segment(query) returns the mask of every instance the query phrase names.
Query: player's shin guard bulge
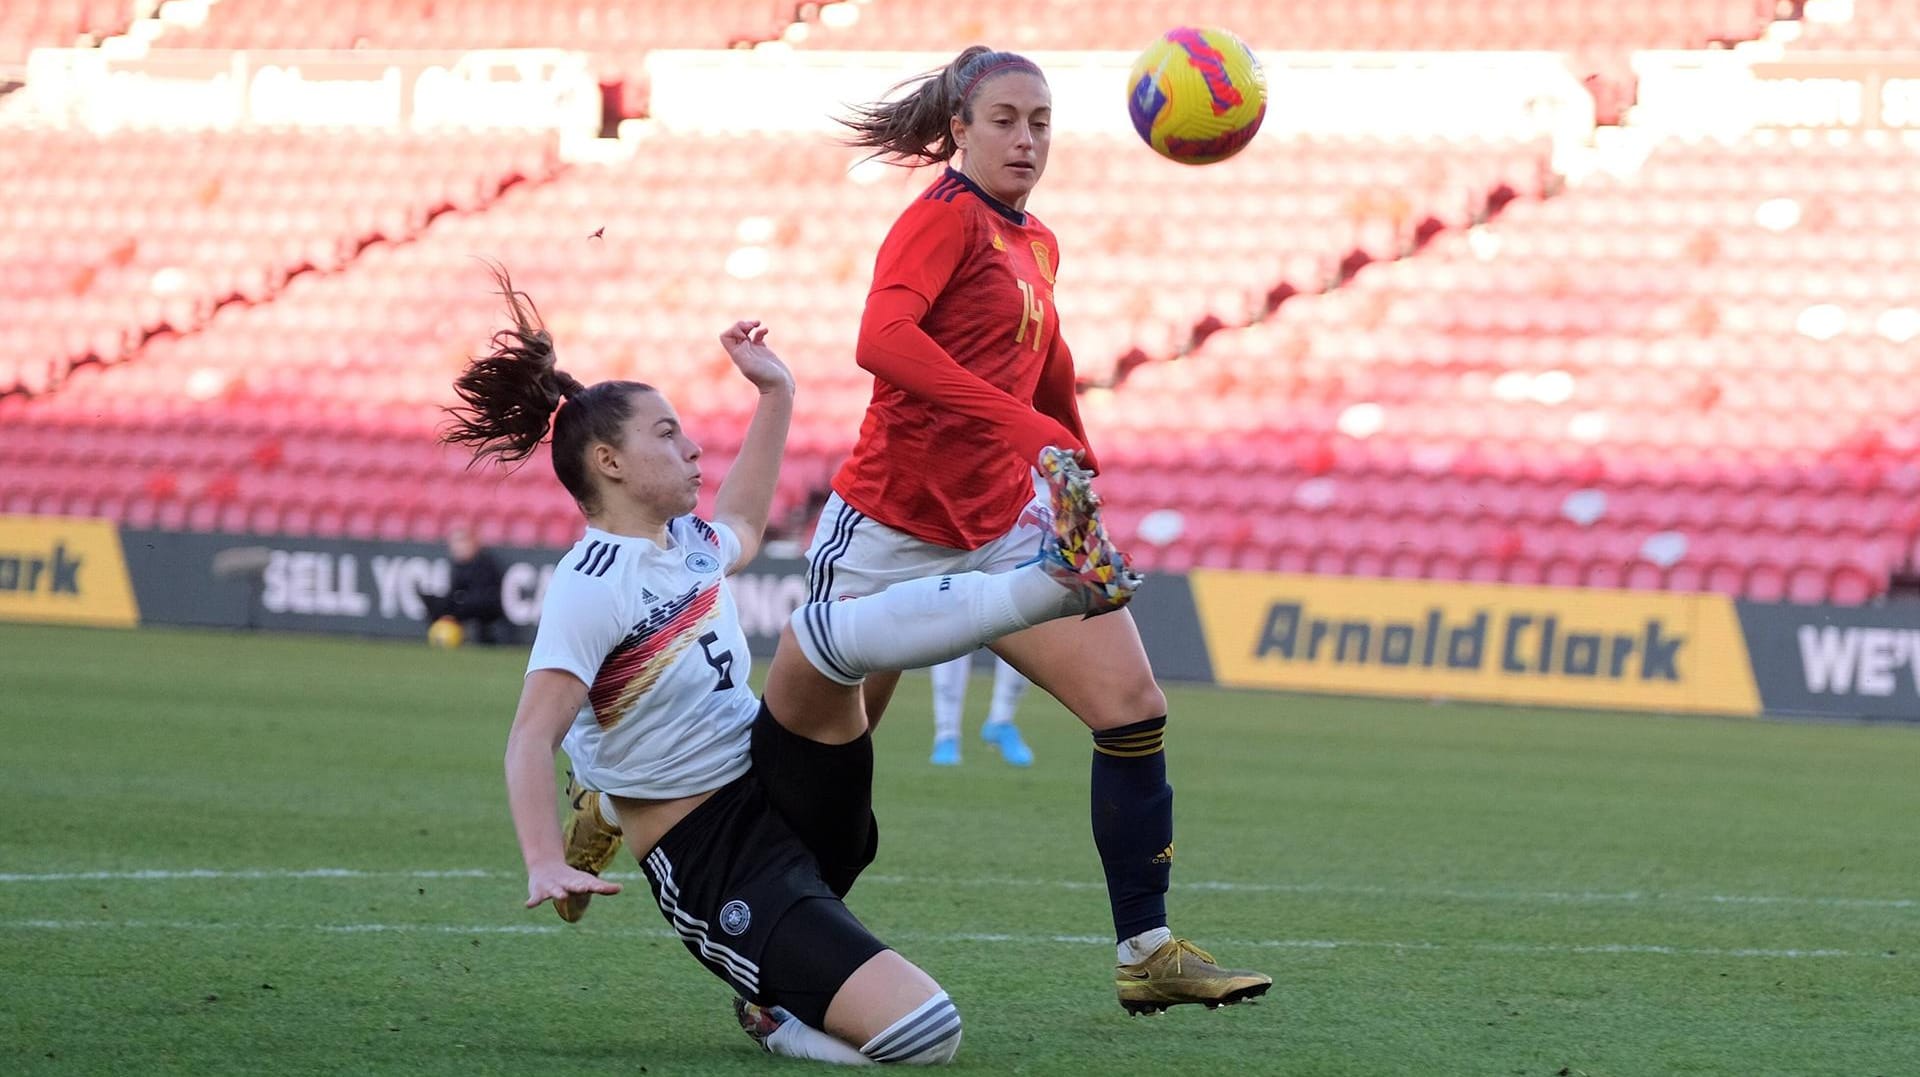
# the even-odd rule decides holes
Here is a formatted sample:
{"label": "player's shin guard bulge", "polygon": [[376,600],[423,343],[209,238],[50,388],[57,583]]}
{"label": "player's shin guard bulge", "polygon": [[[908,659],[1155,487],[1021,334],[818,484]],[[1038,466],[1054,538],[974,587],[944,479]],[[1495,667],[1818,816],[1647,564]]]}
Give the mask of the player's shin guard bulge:
{"label": "player's shin guard bulge", "polygon": [[[564,829],[566,862],[568,866],[597,876],[609,866],[617,856],[622,844],[622,832],[607,822],[602,811],[602,794],[582,788],[570,773],[566,793],[569,809]],[[585,913],[592,894],[576,893],[552,902],[557,913],[566,923],[578,922]]]}

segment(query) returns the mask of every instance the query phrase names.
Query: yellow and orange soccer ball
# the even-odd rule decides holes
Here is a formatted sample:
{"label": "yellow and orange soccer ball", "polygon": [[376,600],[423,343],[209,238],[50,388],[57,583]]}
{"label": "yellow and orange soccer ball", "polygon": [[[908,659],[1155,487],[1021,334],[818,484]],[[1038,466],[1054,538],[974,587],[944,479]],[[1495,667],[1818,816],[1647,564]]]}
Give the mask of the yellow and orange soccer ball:
{"label": "yellow and orange soccer ball", "polygon": [[1195,166],[1229,159],[1245,147],[1258,131],[1266,114],[1267,88],[1260,62],[1237,36],[1220,28],[1177,27],[1166,32],[1138,58],[1129,77],[1129,110],[1135,130],[1155,151],[1173,161]]}

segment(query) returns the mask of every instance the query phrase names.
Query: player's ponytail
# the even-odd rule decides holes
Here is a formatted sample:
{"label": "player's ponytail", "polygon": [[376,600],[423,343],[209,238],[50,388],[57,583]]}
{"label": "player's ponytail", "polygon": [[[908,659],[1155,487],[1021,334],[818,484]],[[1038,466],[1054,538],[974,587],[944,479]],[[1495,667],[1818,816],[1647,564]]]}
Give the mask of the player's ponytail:
{"label": "player's ponytail", "polygon": [[850,114],[837,120],[852,131],[847,145],[875,149],[875,155],[901,164],[940,163],[950,160],[957,152],[949,121],[957,115],[964,123],[972,123],[972,103],[984,83],[1000,74],[1018,70],[1040,75],[1039,65],[1019,54],[994,50],[984,46],[970,46],[944,67],[899,83],[893,89],[911,88],[905,95],[872,104],[855,106]]}
{"label": "player's ponytail", "polygon": [[597,496],[585,465],[585,449],[596,441],[618,447],[624,441],[624,425],[632,415],[631,394],[652,390],[650,386],[630,381],[606,381],[587,386],[557,367],[553,342],[530,296],[514,287],[505,267],[490,265],[513,325],[494,334],[488,355],[472,358],[453,386],[463,405],[447,408],[450,419],[441,440],[473,447],[473,463],[490,457],[505,464],[527,459],[551,433],[554,444],[552,456],[556,476],[585,511],[596,512]]}
{"label": "player's ponytail", "polygon": [[513,326],[494,333],[489,354],[472,359],[453,385],[463,405],[447,409],[452,421],[442,440],[472,446],[476,460],[489,457],[508,463],[526,459],[549,434],[555,409],[567,398],[585,390],[581,383],[556,367],[553,343],[529,295],[516,289],[503,266],[489,265],[507,307]]}

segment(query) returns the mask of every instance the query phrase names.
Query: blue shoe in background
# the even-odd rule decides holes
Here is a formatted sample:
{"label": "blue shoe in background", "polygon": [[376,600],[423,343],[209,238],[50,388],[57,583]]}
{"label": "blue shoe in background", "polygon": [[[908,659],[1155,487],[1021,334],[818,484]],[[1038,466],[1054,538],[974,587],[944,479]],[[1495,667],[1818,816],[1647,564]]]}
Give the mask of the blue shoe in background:
{"label": "blue shoe in background", "polygon": [[940,738],[935,740],[930,762],[937,766],[958,766],[962,762],[959,742],[957,738]]}
{"label": "blue shoe in background", "polygon": [[982,740],[995,746],[1008,764],[1018,767],[1027,767],[1033,764],[1033,753],[1021,736],[1015,724],[1009,721],[983,725],[981,732]]}

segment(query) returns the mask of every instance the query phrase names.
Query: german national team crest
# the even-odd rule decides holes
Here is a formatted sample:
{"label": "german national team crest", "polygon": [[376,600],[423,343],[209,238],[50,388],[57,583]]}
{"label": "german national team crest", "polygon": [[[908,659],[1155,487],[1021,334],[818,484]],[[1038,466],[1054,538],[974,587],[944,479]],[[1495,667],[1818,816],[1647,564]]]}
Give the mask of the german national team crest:
{"label": "german national team crest", "polygon": [[748,929],[751,921],[751,910],[747,904],[739,900],[729,901],[721,910],[719,920],[722,930],[733,936],[743,935]]}
{"label": "german national team crest", "polygon": [[1049,250],[1043,242],[1037,240],[1031,242],[1032,252],[1040,273],[1050,286],[1056,283]]}
{"label": "german national team crest", "polygon": [[690,570],[700,573],[710,573],[718,570],[720,566],[719,559],[703,551],[694,551],[687,556],[685,563]]}

